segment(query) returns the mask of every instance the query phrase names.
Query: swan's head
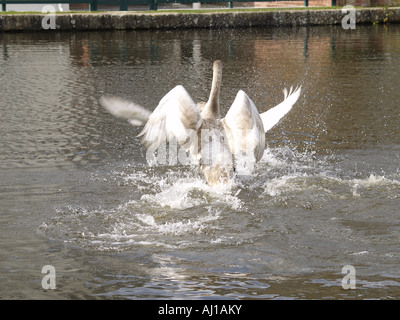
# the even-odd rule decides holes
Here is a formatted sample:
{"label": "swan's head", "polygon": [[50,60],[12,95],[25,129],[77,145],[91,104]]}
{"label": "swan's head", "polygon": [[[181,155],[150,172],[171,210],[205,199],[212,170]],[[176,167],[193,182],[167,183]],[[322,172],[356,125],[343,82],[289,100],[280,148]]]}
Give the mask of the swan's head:
{"label": "swan's head", "polygon": [[221,74],[222,72],[222,62],[219,60],[215,60],[213,64],[213,71],[217,73],[217,74]]}

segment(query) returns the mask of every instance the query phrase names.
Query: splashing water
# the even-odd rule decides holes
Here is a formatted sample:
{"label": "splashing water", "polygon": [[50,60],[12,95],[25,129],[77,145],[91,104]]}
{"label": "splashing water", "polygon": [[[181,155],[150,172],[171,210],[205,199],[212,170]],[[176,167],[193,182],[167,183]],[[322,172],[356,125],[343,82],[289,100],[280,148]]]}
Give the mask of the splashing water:
{"label": "splashing water", "polygon": [[[56,209],[56,216],[41,225],[41,229],[52,236],[74,244],[98,250],[125,251],[137,246],[159,246],[169,248],[197,247],[207,245],[240,243],[257,239],[261,234],[258,229],[254,234],[254,221],[268,216],[268,212],[291,210],[298,208],[312,209],[333,206],[338,199],[345,206],[355,199],[369,199],[373,196],[392,198],[398,198],[400,183],[398,176],[390,178],[372,173],[363,178],[346,175],[335,165],[338,160],[331,156],[318,157],[312,152],[298,152],[285,147],[267,150],[251,178],[234,180],[217,188],[208,186],[202,179],[194,176],[193,172],[180,168],[137,168],[128,164],[121,170],[112,172],[106,180],[133,191],[132,198],[111,208],[86,209],[80,206],[72,204]],[[245,221],[252,226],[247,232],[238,234],[239,226]]]}

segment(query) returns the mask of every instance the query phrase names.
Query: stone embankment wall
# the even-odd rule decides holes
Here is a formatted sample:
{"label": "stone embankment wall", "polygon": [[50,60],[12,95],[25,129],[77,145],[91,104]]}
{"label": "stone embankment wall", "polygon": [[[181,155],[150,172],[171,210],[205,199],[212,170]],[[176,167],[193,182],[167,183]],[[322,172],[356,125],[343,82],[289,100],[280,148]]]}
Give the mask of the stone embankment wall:
{"label": "stone embankment wall", "polygon": [[[293,26],[332,25],[339,25],[346,14],[339,9],[309,10],[287,10],[283,9],[271,11],[235,11],[180,13],[157,12],[153,13],[127,12],[72,13],[54,14],[55,28],[45,30],[68,31],[121,30],[143,29],[147,30],[154,29],[182,29],[205,28],[229,28]],[[46,14],[0,14],[0,32],[25,31],[43,31],[42,21],[46,18]],[[356,24],[389,23],[400,23],[400,8],[396,8],[371,8],[355,9]]]}

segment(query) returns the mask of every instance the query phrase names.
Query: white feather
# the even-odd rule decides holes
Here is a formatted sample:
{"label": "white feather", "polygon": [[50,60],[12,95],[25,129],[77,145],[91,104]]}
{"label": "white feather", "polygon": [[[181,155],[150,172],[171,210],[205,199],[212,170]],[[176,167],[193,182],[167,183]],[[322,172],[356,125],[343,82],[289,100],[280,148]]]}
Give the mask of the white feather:
{"label": "white feather", "polygon": [[244,91],[240,90],[237,95],[231,107],[222,122],[224,126],[232,154],[239,155],[239,154],[254,155],[256,162],[261,158],[265,147],[265,135],[263,125],[258,111],[253,102]]}
{"label": "white feather", "polygon": [[130,101],[114,96],[103,96],[100,100],[100,104],[110,113],[116,117],[128,120],[132,125],[137,126],[141,126],[145,124],[150,116],[151,112],[140,106]]}
{"label": "white feather", "polygon": [[162,98],[159,104],[149,118],[145,126],[139,136],[143,136],[142,143],[152,151],[156,150],[161,143],[166,140],[170,140],[175,137],[180,145],[184,146],[185,149],[189,149],[201,125],[202,121],[199,110],[194,102],[183,86],[178,85],[174,88]]}
{"label": "white feather", "polygon": [[281,103],[265,112],[260,115],[262,120],[265,132],[269,131],[272,127],[276,125],[291,109],[298,99],[300,95],[301,91],[301,86],[292,91],[292,86],[288,94],[286,87],[284,90],[284,95],[285,99]]}

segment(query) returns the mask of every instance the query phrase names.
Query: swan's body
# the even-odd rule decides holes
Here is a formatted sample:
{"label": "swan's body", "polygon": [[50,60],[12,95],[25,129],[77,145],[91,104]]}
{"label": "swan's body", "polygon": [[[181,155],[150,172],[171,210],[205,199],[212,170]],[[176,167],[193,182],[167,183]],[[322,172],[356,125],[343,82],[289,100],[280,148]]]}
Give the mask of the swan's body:
{"label": "swan's body", "polygon": [[213,185],[226,181],[232,176],[234,167],[240,163],[253,164],[261,159],[265,149],[265,133],[273,127],[292,107],[299,97],[301,88],[289,92],[285,91],[285,100],[275,107],[260,115],[253,102],[244,91],[240,90],[224,119],[220,119],[219,98],[222,75],[222,65],[220,61],[215,61],[213,69],[213,80],[210,95],[207,102],[196,105],[183,86],[177,86],[164,96],[157,107],[152,113],[140,106],[117,97],[102,97],[100,102],[110,113],[118,117],[126,119],[133,125],[145,125],[139,136],[142,136],[142,143],[150,152],[154,152],[162,142],[175,138],[181,147],[189,151],[194,161],[198,163],[208,184]]}

